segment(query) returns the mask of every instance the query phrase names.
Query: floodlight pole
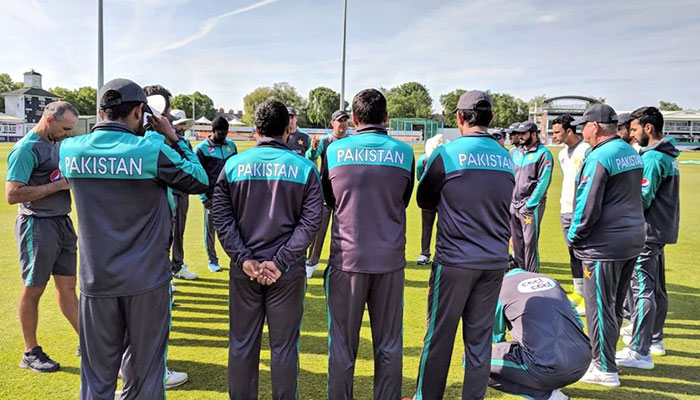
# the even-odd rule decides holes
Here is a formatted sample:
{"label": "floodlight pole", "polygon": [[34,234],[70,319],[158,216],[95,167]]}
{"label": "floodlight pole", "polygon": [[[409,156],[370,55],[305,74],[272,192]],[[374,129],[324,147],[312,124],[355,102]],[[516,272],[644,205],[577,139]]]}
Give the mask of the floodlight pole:
{"label": "floodlight pole", "polygon": [[[97,62],[98,66],[97,77],[97,95],[98,97],[96,102],[97,106],[97,109],[99,109],[99,93],[104,83],[104,73],[103,50],[103,0],[98,0],[98,58]],[[99,120],[99,114],[96,109],[96,115]]]}
{"label": "floodlight pole", "polygon": [[345,111],[345,74],[346,52],[346,36],[347,14],[347,0],[344,0],[343,17],[343,22],[342,45],[342,54],[341,61],[342,59],[341,85],[340,100],[339,109]]}

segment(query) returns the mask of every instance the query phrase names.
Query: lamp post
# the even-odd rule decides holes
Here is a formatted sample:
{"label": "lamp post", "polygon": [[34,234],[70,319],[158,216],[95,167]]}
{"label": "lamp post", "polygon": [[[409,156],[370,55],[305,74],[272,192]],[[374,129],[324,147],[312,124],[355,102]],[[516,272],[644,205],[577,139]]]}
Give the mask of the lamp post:
{"label": "lamp post", "polygon": [[[97,109],[99,109],[99,93],[104,83],[104,74],[103,51],[103,0],[98,0],[98,52],[97,69],[98,67],[97,76],[97,95],[98,97],[96,102],[97,106]],[[96,115],[99,120],[99,114],[96,109]]]}
{"label": "lamp post", "polygon": [[347,14],[347,0],[344,0],[343,17],[343,22],[342,45],[342,52],[341,61],[342,65],[341,70],[341,85],[340,100],[339,109],[345,111],[345,74],[346,52],[346,36]]}

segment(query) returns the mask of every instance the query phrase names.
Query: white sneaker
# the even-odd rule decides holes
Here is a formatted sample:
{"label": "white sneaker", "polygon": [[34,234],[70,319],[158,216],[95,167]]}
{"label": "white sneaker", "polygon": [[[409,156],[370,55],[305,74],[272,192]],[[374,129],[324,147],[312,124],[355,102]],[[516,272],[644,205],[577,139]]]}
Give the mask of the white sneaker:
{"label": "white sneaker", "polygon": [[622,328],[621,327],[620,334],[622,336],[632,336],[633,334],[633,326],[634,325],[630,324],[626,326]]}
{"label": "white sneaker", "polygon": [[585,302],[581,302],[577,307],[576,305],[576,312],[578,312],[581,317],[585,317],[586,315],[586,313]]}
{"label": "white sneaker", "polygon": [[122,399],[122,395],[121,391],[115,391],[115,393],[114,400],[120,400]]}
{"label": "white sneaker", "polygon": [[600,385],[608,387],[619,387],[620,385],[619,377],[617,372],[603,372],[598,369],[593,365],[591,365],[586,373],[579,381],[582,382]]}
{"label": "white sneaker", "polygon": [[570,397],[566,395],[558,389],[554,389],[556,390],[553,390],[548,400],[570,400]]}
{"label": "white sneaker", "polygon": [[172,285],[172,280],[171,283],[171,290],[172,292],[176,292],[177,290],[176,286],[173,283]]}
{"label": "white sneaker", "polygon": [[188,381],[188,373],[172,371],[166,368],[166,389],[174,388],[182,385]]}
{"label": "white sneaker", "polygon": [[648,369],[654,369],[654,364],[651,355],[644,356],[628,347],[624,348],[616,353],[615,360],[618,365],[631,368]]}
{"label": "white sneaker", "polygon": [[198,275],[195,273],[188,271],[187,266],[186,264],[183,264],[180,270],[174,275],[175,277],[176,278],[188,280],[192,280],[197,279]]}
{"label": "white sneaker", "polygon": [[666,355],[666,351],[662,340],[658,342],[654,343],[651,344],[650,349],[650,354],[655,355],[661,356],[665,356]]}
{"label": "white sneaker", "polygon": [[633,337],[631,336],[622,336],[622,341],[625,345],[629,345],[631,342]]}
{"label": "white sneaker", "polygon": [[430,258],[427,256],[422,254],[418,257],[417,262],[417,264],[420,265],[425,265],[430,263]]}
{"label": "white sneaker", "polygon": [[313,275],[314,271],[318,269],[319,265],[318,263],[314,265],[306,265],[306,272],[307,278],[311,278]]}

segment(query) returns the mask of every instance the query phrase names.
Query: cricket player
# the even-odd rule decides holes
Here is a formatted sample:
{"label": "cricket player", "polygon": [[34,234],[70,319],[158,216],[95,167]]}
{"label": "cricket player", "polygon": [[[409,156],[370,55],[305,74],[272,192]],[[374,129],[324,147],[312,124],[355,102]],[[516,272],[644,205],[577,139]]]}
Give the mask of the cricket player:
{"label": "cricket player", "polygon": [[302,131],[298,130],[298,118],[297,111],[292,107],[288,107],[289,121],[289,131],[290,133],[288,138],[287,145],[292,151],[301,156],[304,157],[310,147],[311,139],[309,135]]}
{"label": "cricket player", "polygon": [[227,138],[229,128],[229,124],[227,120],[221,116],[217,116],[212,122],[212,135],[196,147],[195,152],[206,172],[210,183],[210,188],[204,193],[200,195],[204,210],[204,232],[205,246],[208,258],[208,267],[210,271],[215,272],[221,271],[216,253],[215,244],[215,231],[211,214],[211,206],[213,198],[214,186],[222,170],[227,159],[237,154],[237,149],[234,141]]}
{"label": "cricket player", "polygon": [[[576,382],[583,376],[591,362],[591,349],[588,338],[583,331],[583,323],[557,281],[543,274],[533,273],[520,269],[509,270],[505,276],[497,304],[493,335],[494,346],[491,357],[491,376],[490,386],[502,391],[525,398],[539,400],[561,400],[570,399],[558,389]],[[512,341],[506,343],[505,332],[509,331]]]}
{"label": "cricket player", "polygon": [[495,128],[491,133],[491,134],[497,141],[501,146],[505,148],[505,132],[506,130],[502,128]]}
{"label": "cricket player", "polygon": [[571,223],[576,178],[582,165],[586,152],[590,147],[576,132],[576,127],[571,125],[574,119],[570,114],[564,114],[552,120],[553,142],[566,146],[557,154],[563,177],[560,201],[560,219],[566,244],[568,248],[570,257],[570,267],[573,279],[574,292],[569,297],[581,315],[585,315],[585,305],[581,304],[583,300],[583,274],[581,261],[577,259],[571,246],[566,239]]}
{"label": "cricket player", "polygon": [[420,358],[416,395],[416,400],[430,400],[443,398],[457,328],[461,319],[463,326],[463,339],[466,352],[466,365],[461,399],[483,399],[489,378],[493,318],[504,273],[508,265],[509,209],[514,186],[514,167],[510,154],[486,131],[493,117],[491,95],[481,91],[467,91],[460,96],[455,111],[461,137],[436,149],[431,156],[418,186],[417,197],[418,206],[424,209],[436,209],[438,214],[436,250],[429,283],[427,329]]}
{"label": "cricket player", "polygon": [[353,374],[365,304],[368,308],[374,346],[374,399],[391,400],[401,398],[403,341],[402,336],[405,253],[406,209],[413,191],[415,168],[413,150],[410,146],[389,136],[383,125],[388,117],[385,97],[377,89],[367,89],[359,92],[353,99],[352,117],[357,133],[348,138],[331,143],[322,162],[321,171],[323,191],[326,203],[334,212],[329,263],[325,271],[324,283],[327,303],[329,360],[328,383],[328,399],[353,399]]}
{"label": "cricket player", "polygon": [[514,261],[517,267],[533,272],[538,272],[540,267],[540,260],[538,246],[540,227],[546,204],[546,194],[551,181],[551,175],[553,163],[552,154],[540,141],[538,134],[539,130],[536,124],[531,121],[525,121],[512,130],[519,135],[520,145],[514,153],[513,158],[515,165],[515,187],[511,204],[511,230]]}
{"label": "cricket player", "polygon": [[[435,209],[421,209],[421,223],[422,227],[421,236],[421,253],[417,261],[417,265],[426,265],[430,264],[431,256],[430,247],[433,229],[437,213]],[[437,147],[447,142],[442,134],[437,134],[426,141],[425,148],[425,153],[419,157],[416,163],[416,176],[419,181],[422,176],[429,158]]]}
{"label": "cricket player", "polygon": [[15,228],[23,286],[18,305],[18,311],[25,347],[19,366],[38,372],[54,372],[60,368],[60,364],[49,357],[38,344],[37,333],[39,301],[51,276],[53,275],[60,309],[77,333],[78,329],[78,301],[75,290],[76,282],[76,235],[69,214],[71,210],[71,197],[68,183],[59,170],[59,143],[66,137],[70,137],[77,122],[78,112],[69,102],[57,101],[46,104],[40,122],[14,145],[8,156],[8,166],[5,189],[6,199],[9,204],[19,204]]}
{"label": "cricket player", "polygon": [[642,147],[641,157],[644,164],[643,177],[641,184],[645,221],[646,239],[643,249],[635,265],[632,280],[634,299],[631,316],[630,337],[623,339],[629,346],[617,353],[616,361],[619,365],[628,367],[650,369],[655,366],[650,354],[665,355],[663,343],[663,328],[668,307],[668,299],[665,286],[665,245],[676,243],[678,235],[680,211],[679,200],[679,169],[676,159],[680,153],[672,140],[663,137],[663,114],[655,107],[642,107],[631,114],[631,133]]}
{"label": "cricket player", "polygon": [[[172,263],[171,268],[175,278],[192,280],[197,278],[197,274],[189,270],[187,265],[184,262],[184,234],[186,223],[187,214],[189,207],[189,194],[177,190],[172,191],[175,207],[175,215],[173,225],[173,238],[171,248]],[[172,124],[179,138],[185,141],[188,146],[192,149],[190,141],[184,137],[185,131],[194,122],[190,119],[187,119],[183,110],[171,110],[170,113],[173,119]]]}
{"label": "cricket player", "polygon": [[[152,399],[165,397],[165,358],[171,318],[171,303],[169,245],[172,213],[166,187],[172,187],[190,193],[202,193],[208,189],[208,179],[196,156],[176,135],[168,119],[162,116],[150,116],[147,121],[153,129],[166,137],[161,142],[145,136],[144,113],[150,112],[144,90],[131,80],[116,79],[106,83],[99,92],[100,122],[95,125],[91,134],[65,139],[60,148],[60,168],[69,181],[74,195],[79,224],[80,246],[80,289],[79,334],[82,353],[80,397],[85,400],[114,398],[122,354],[127,353],[121,372],[123,382],[122,399]],[[187,157],[182,159],[175,147]]]}
{"label": "cricket player", "polygon": [[509,153],[512,157],[517,149],[520,145],[520,138],[518,133],[513,130],[521,124],[518,122],[513,122],[505,132],[508,136],[510,142],[513,147],[509,149]]}
{"label": "cricket player", "polygon": [[636,138],[632,135],[630,130],[631,126],[631,113],[623,113],[619,115],[618,114],[617,133],[623,140],[629,144],[638,152],[640,152],[642,148]]}
{"label": "cricket player", "polygon": [[592,363],[581,381],[612,387],[620,385],[615,358],[615,350],[622,320],[622,304],[633,270],[636,259],[643,247],[645,235],[640,183],[642,179],[642,160],[635,150],[616,135],[617,115],[611,107],[605,104],[594,104],[585,111],[582,117],[573,121],[572,126],[583,125],[583,138],[592,148],[585,160],[577,178],[571,226],[567,235],[577,258],[582,260],[584,293],[588,333],[592,349]]}
{"label": "cricket player", "polygon": [[[320,139],[314,138],[311,142],[310,148],[306,152],[305,157],[315,162],[318,158],[325,159],[327,149],[330,143],[347,137],[349,114],[343,110],[336,110],[331,116],[332,133],[325,135]],[[320,227],[309,249],[309,255],[306,264],[306,268],[307,278],[311,278],[314,272],[319,266],[320,255],[322,250],[332,213],[332,210],[324,203],[322,218]]]}
{"label": "cricket player", "polygon": [[256,147],[228,160],[215,187],[212,214],[215,226],[226,253],[231,257],[229,288],[229,313],[230,317],[228,374],[229,396],[233,400],[258,398],[258,372],[261,341],[264,321],[268,321],[271,355],[272,399],[298,399],[299,340],[306,287],[304,254],[320,225],[323,204],[319,176],[315,165],[310,161],[297,155],[285,146],[289,119],[285,105],[277,100],[268,100],[257,107],[254,120],[256,132],[260,137]]}

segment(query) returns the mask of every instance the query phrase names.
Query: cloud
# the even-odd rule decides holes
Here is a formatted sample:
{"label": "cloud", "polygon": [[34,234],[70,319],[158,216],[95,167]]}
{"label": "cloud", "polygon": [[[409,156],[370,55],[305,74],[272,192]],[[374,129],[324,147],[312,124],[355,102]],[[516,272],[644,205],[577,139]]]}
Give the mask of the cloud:
{"label": "cloud", "polygon": [[221,21],[232,16],[239,15],[277,2],[280,0],[264,0],[259,2],[224,13],[214,17],[209,18],[202,23],[197,33],[188,36],[166,46],[154,48],[126,54],[116,59],[115,62],[120,62],[137,57],[154,56],[186,46],[207,36],[217,25]]}
{"label": "cloud", "polygon": [[554,22],[559,19],[559,15],[555,14],[545,14],[538,16],[536,19],[537,22],[549,23]]}

